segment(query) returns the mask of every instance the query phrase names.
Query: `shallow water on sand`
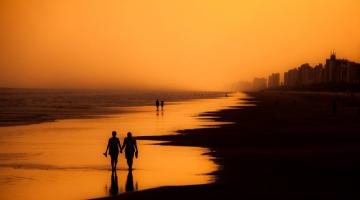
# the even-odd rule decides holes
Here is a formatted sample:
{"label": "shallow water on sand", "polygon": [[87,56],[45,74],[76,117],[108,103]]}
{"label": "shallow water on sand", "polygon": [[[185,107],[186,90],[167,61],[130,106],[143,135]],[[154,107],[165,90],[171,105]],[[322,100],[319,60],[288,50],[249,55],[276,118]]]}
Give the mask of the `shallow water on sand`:
{"label": "shallow water on sand", "polygon": [[176,130],[219,124],[210,120],[194,116],[204,112],[218,110],[230,106],[237,105],[239,96],[244,98],[244,94],[234,94],[229,97],[193,100],[165,105],[164,110],[157,111],[153,106],[142,106],[121,108],[131,112],[94,119],[73,119],[22,126],[0,127],[0,199],[83,199],[101,197],[125,192],[170,185],[185,185],[209,183],[213,180],[211,176],[207,174],[216,170],[217,166],[206,153],[209,149],[192,147],[164,146],[154,145],[158,141],[138,141],[139,149],[139,158],[134,161],[135,170],[131,173],[128,172],[123,153],[119,155],[118,171],[116,175],[112,174],[109,166],[110,160],[102,155],[104,151],[112,130],[117,130],[121,143],[127,131],[131,131],[135,136],[146,135],[155,135],[174,134]]}

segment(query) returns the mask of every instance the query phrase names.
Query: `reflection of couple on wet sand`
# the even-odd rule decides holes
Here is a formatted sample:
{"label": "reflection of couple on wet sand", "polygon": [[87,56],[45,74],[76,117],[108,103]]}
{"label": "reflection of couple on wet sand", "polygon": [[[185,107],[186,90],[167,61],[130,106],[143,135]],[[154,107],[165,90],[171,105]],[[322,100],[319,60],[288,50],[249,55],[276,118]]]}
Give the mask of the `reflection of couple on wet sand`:
{"label": "reflection of couple on wet sand", "polygon": [[[117,171],[112,171],[111,180],[111,184],[110,189],[109,191],[110,195],[117,195],[119,191],[118,182],[118,178],[116,172]],[[128,173],[126,181],[125,190],[126,192],[130,192],[135,190],[136,189],[137,191],[137,183],[135,188],[133,179],[133,175],[131,170],[129,170]]]}
{"label": "reflection of couple on wet sand", "polygon": [[[109,191],[110,195],[117,195],[119,193],[118,180],[118,179],[116,171],[112,171],[111,180],[111,184],[110,189]],[[136,189],[137,191],[137,183],[135,188],[133,178],[132,171],[130,170],[129,169],[126,181],[125,190],[126,192],[130,192],[135,190]]]}
{"label": "reflection of couple on wet sand", "polygon": [[112,131],[112,137],[109,139],[107,147],[105,152],[104,155],[107,156],[107,151],[111,157],[111,161],[112,171],[116,171],[116,167],[118,159],[118,154],[123,152],[123,149],[125,149],[125,158],[126,158],[129,170],[130,172],[132,169],[132,167],[134,155],[135,155],[137,159],[138,155],[138,150],[135,138],[133,138],[131,132],[127,132],[127,136],[124,140],[123,145],[121,145],[119,138],[116,137],[116,131]]}

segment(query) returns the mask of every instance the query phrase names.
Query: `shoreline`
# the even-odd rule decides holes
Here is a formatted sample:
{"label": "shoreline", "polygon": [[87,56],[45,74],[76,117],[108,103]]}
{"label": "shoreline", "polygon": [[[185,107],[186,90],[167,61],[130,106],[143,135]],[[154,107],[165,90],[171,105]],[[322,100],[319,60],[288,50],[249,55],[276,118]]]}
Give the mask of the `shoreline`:
{"label": "shoreline", "polygon": [[[115,186],[118,194],[126,191],[139,190],[170,185],[188,185],[208,183],[213,179],[209,172],[217,170],[217,166],[212,162],[210,156],[204,156],[208,149],[185,147],[152,145],[158,142],[148,141],[138,141],[140,146],[140,159],[136,160],[136,170],[130,178],[127,170],[118,171],[118,181],[113,181],[112,172],[104,169],[110,169],[109,157],[105,158],[103,154],[112,131],[116,130],[121,141],[126,137],[127,130],[133,132],[135,136],[144,135],[159,135],[172,134],[179,129],[192,128],[217,124],[194,116],[207,111],[214,111],[235,104],[237,97],[231,97],[209,98],[192,100],[176,103],[168,103],[163,111],[157,112],[154,106],[129,107],[134,112],[102,118],[90,119],[60,120],[55,122],[38,124],[29,126],[22,126],[1,128],[1,141],[2,145],[0,157],[4,166],[0,171],[1,179],[9,181],[1,187],[1,199],[30,199],[34,198],[41,199],[53,199],[55,193],[57,199],[83,199],[113,195]],[[119,157],[118,167],[128,169],[124,155]],[[132,181],[133,189],[127,187]],[[182,166],[183,162],[192,164]]]}
{"label": "shoreline", "polygon": [[[357,188],[360,177],[356,170],[360,168],[360,159],[356,159],[360,153],[360,136],[358,132],[360,128],[360,108],[359,99],[345,96],[316,94],[312,93],[288,93],[280,91],[269,91],[261,93],[250,93],[249,103],[257,106],[247,107],[238,106],[214,112],[206,113],[201,115],[212,117],[215,121],[235,123],[211,127],[178,131],[179,135],[138,137],[142,140],[157,140],[164,141],[163,145],[173,145],[205,147],[209,149],[216,162],[220,164],[220,170],[214,173],[216,177],[216,183],[196,186],[168,187],[157,188],[125,194],[114,197],[105,197],[99,199],[137,199],[148,198],[167,199],[200,198],[217,199],[226,197],[235,198],[317,199],[321,198],[334,199],[359,196]],[[336,99],[336,112],[332,111],[334,98]]]}
{"label": "shoreline", "polygon": [[6,127],[26,125],[36,124],[67,119],[81,119],[104,118],[110,115],[132,112],[128,107],[149,106],[154,105],[155,97],[165,99],[167,104],[171,104],[184,101],[188,101],[197,99],[216,98],[224,96],[225,92],[195,92],[175,91],[150,93],[146,92],[143,94],[135,92],[131,93],[104,91],[90,91],[54,90],[24,89],[0,89],[0,127]]}

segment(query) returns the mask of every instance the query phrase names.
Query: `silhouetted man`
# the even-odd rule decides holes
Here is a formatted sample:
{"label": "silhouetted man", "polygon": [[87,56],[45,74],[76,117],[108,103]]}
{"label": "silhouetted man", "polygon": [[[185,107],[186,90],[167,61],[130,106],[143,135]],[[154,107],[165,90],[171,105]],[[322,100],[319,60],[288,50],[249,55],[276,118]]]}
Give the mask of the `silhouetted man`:
{"label": "silhouetted man", "polygon": [[126,156],[128,166],[130,171],[132,170],[133,159],[134,155],[137,157],[138,157],[138,150],[137,146],[136,141],[132,136],[132,133],[128,131],[126,139],[125,137],[124,139],[123,146],[122,145],[121,152],[125,147],[125,158]]}
{"label": "silhouetted man", "polygon": [[116,137],[116,131],[113,131],[112,133],[112,137],[109,139],[107,147],[105,152],[104,155],[107,156],[107,151],[109,151],[109,154],[111,158],[111,162],[112,170],[113,172],[114,170],[115,172],[118,159],[119,150],[119,148],[121,152],[121,146],[119,138]]}
{"label": "silhouetted man", "polygon": [[160,105],[158,98],[155,103],[156,105],[157,110],[159,110],[159,103]]}

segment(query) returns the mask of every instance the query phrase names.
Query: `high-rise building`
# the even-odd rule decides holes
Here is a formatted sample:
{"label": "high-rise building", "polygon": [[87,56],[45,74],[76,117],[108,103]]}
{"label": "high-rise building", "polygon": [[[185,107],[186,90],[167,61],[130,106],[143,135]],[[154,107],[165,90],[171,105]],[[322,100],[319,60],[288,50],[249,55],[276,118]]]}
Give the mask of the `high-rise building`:
{"label": "high-rise building", "polygon": [[285,72],[284,77],[284,86],[292,86],[290,87],[298,85],[299,81],[299,72],[297,68],[293,68],[295,69],[292,69],[287,72]]}
{"label": "high-rise building", "polygon": [[301,85],[305,85],[312,84],[314,79],[314,72],[312,67],[307,63],[306,63],[302,65],[298,68],[299,74],[299,80],[298,80]]}
{"label": "high-rise building", "polygon": [[337,59],[335,53],[332,53],[329,59],[326,60],[325,68],[327,76],[327,82],[346,82],[347,72],[347,66],[349,61],[348,61],[344,59]]}
{"label": "high-rise building", "polygon": [[325,69],[324,69],[322,64],[319,64],[315,66],[314,69],[314,83],[321,83],[326,81],[326,76]]}
{"label": "high-rise building", "polygon": [[308,63],[304,64],[297,68],[292,69],[284,73],[284,85],[288,87],[308,85],[319,83],[324,83],[328,82],[337,83],[360,84],[360,64],[343,59],[337,59],[335,53],[332,53],[329,59],[326,59],[326,63],[324,67],[322,64],[316,65],[313,69]]}
{"label": "high-rise building", "polygon": [[280,74],[278,73],[274,73],[270,75],[268,79],[268,87],[271,88],[275,88],[280,86]]}
{"label": "high-rise building", "polygon": [[360,84],[360,64],[358,63],[352,62],[348,62],[346,68],[347,68],[346,75],[346,82],[350,84]]}

